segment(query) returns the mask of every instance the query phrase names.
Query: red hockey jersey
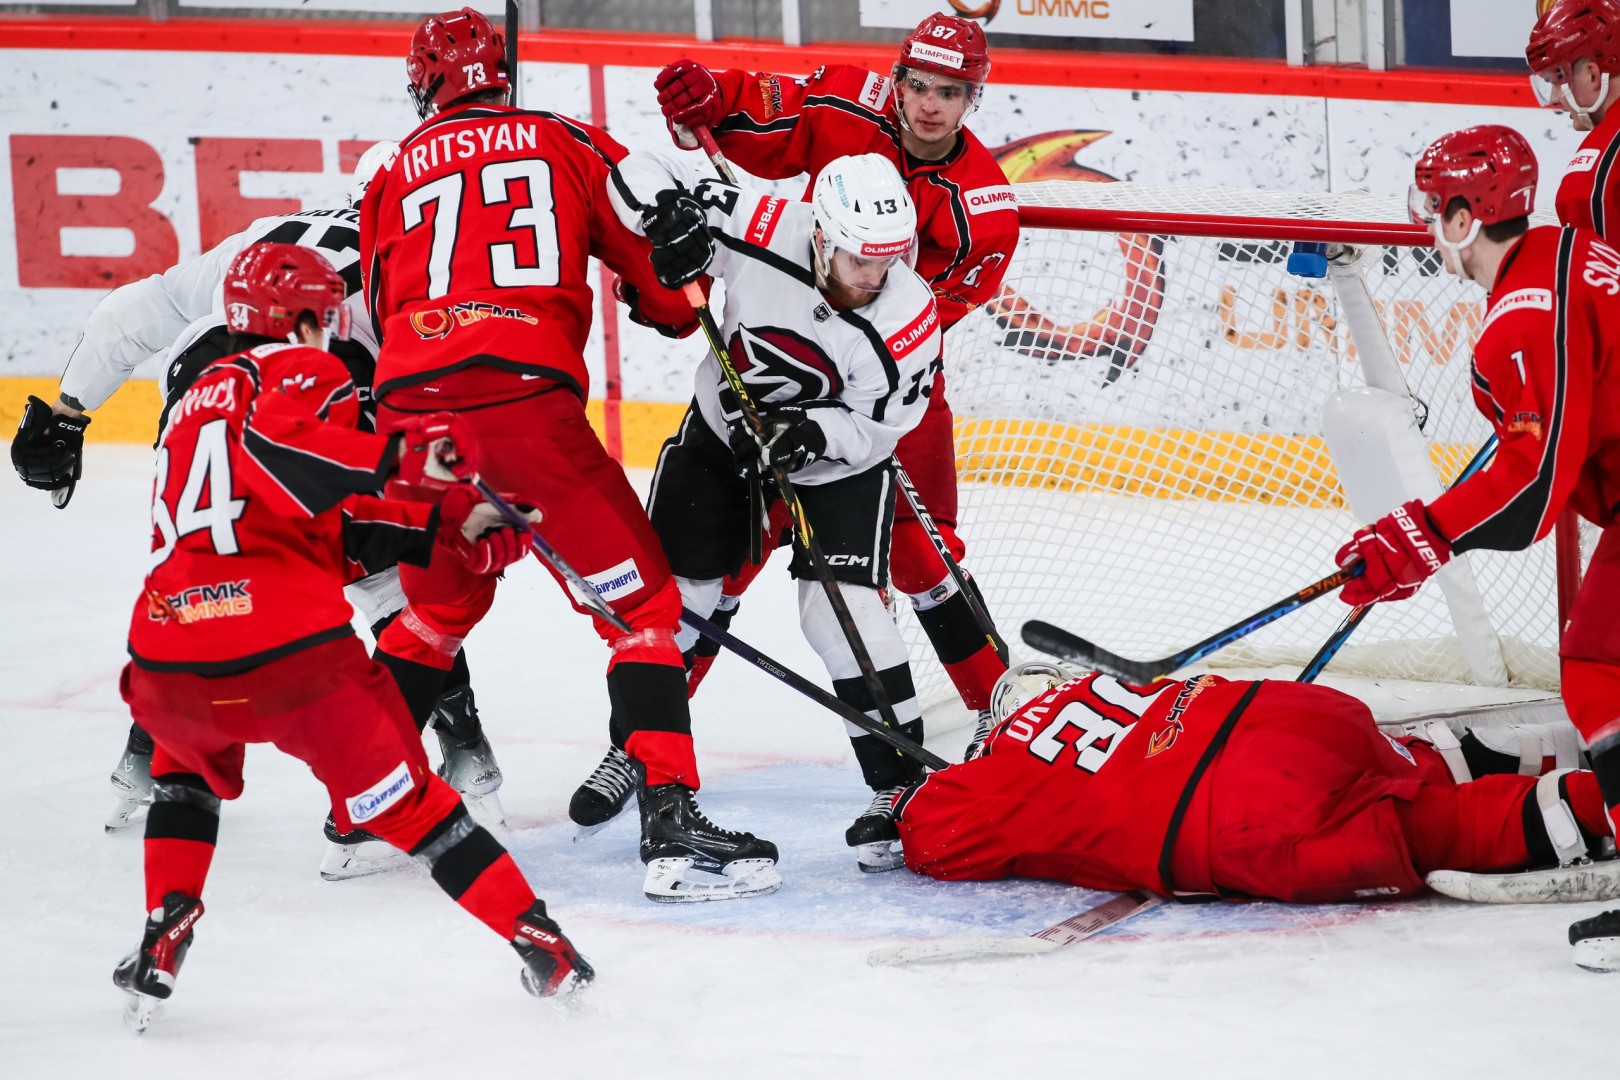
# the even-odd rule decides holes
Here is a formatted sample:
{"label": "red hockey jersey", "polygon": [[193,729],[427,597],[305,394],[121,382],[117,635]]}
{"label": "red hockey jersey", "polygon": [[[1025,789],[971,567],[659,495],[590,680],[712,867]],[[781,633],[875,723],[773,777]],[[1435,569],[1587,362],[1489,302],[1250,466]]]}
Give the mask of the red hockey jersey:
{"label": "red hockey jersey", "polygon": [[641,312],[653,321],[681,329],[694,323],[694,314],[681,295],[662,288],[653,277],[647,242],[621,225],[609,204],[605,185],[609,170],[627,151],[604,132],[554,114],[490,105],[466,105],[435,114],[408,136],[388,170],[369,184],[361,212],[361,259],[371,311],[382,341],[377,367],[375,396],[381,401],[394,389],[421,383],[470,364],[485,364],[566,387],[584,399],[589,389],[583,353],[592,317],[592,291],[588,283],[588,257],[599,257],[639,292]]}
{"label": "red hockey jersey", "polygon": [[1491,289],[1472,367],[1474,403],[1500,437],[1500,448],[1490,465],[1437,498],[1428,508],[1429,516],[1457,552],[1473,549],[1520,550],[1547,535],[1566,502],[1597,525],[1609,525],[1620,500],[1620,340],[1603,322],[1620,308],[1620,253],[1584,229],[1533,227],[1508,254]]}
{"label": "red hockey jersey", "polygon": [[152,670],[216,674],[241,672],[298,650],[351,634],[352,610],[341,589],[347,582],[400,561],[427,565],[438,520],[435,506],[374,498],[397,458],[397,438],[354,431],[358,410],[355,389],[341,360],[323,351],[289,344],[268,344],[211,364],[172,409],[158,448],[152,512],[153,534],[151,568],[131,617],[127,647],[135,665]]}
{"label": "red hockey jersey", "polygon": [[1620,157],[1620,108],[1611,108],[1587,136],[1569,164],[1557,191],[1555,205],[1560,222],[1565,225],[1590,230],[1611,241],[1620,239],[1620,165],[1616,159]]}
{"label": "red hockey jersey", "polygon": [[807,199],[816,175],[830,160],[843,155],[879,153],[893,162],[905,180],[918,214],[919,249],[916,270],[934,289],[943,330],[997,294],[1020,235],[1016,197],[999,165],[979,140],[964,127],[954,150],[941,161],[922,161],[903,151],[890,78],[855,66],[833,64],[803,79],[737,70],[715,72],[726,117],[711,129],[720,148],[740,167],[761,178],[782,179],[808,172]]}

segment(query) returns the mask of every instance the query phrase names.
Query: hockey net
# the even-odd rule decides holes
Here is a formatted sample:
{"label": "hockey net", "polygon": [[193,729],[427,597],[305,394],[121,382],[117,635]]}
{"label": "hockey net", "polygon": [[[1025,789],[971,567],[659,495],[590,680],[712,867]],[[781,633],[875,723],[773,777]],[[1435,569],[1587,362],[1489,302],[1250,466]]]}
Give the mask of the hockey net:
{"label": "hockey net", "polygon": [[[1063,181],[1016,185],[1025,227],[1000,296],[946,334],[947,391],[956,416],[961,532],[991,612],[1018,657],[1031,654],[1016,638],[1023,621],[1036,617],[1064,626],[1123,655],[1152,659],[1181,649],[1333,570],[1333,554],[1356,527],[1323,437],[1322,408],[1331,395],[1364,379],[1333,284],[1290,274],[1287,263],[1295,240],[1354,246],[1380,322],[1410,389],[1434,470],[1448,484],[1491,432],[1470,398],[1470,355],[1483,315],[1483,290],[1446,274],[1424,230],[1408,223],[1404,201],[1358,194],[1321,195]],[[1556,688],[1558,607],[1553,542],[1522,552],[1468,554],[1513,686]],[[1447,605],[1435,588],[1375,609],[1328,670],[1376,677],[1472,682]],[[1332,632],[1348,609],[1325,598],[1215,654],[1207,663],[1252,668],[1304,664]],[[907,627],[925,706],[955,695],[915,624]]]}

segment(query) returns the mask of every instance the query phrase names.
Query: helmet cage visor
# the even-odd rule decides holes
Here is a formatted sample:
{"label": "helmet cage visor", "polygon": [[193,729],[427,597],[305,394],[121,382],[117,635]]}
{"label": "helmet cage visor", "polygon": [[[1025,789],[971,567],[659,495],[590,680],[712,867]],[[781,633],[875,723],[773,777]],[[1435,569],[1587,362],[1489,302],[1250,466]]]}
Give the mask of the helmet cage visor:
{"label": "helmet cage visor", "polygon": [[1409,217],[1412,223],[1426,227],[1432,226],[1441,216],[1440,196],[1438,192],[1428,192],[1414,183],[1409,187],[1408,202]]}

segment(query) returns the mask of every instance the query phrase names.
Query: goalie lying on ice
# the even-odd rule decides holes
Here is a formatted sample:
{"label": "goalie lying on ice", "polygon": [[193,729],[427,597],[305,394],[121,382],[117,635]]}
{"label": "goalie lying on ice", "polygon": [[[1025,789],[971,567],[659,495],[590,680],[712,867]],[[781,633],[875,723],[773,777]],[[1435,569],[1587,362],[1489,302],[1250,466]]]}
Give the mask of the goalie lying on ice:
{"label": "goalie lying on ice", "polygon": [[[1364,703],[1331,688],[1285,681],[1230,681],[1211,675],[1135,688],[1098,673],[1077,678],[1049,664],[1015,666],[997,685],[992,703],[998,723],[979,756],[902,791],[892,804],[906,863],[913,871],[940,879],[1048,878],[1098,890],[1148,889],[1165,896],[1329,902],[1406,896],[1430,883],[1453,896],[1506,900],[1603,899],[1620,889],[1620,863],[1590,863],[1593,854],[1611,850],[1609,822],[1592,772],[1556,769],[1539,777],[1509,772],[1472,778],[1454,739],[1396,738],[1381,732]],[[1493,756],[1465,738],[1475,772]]]}

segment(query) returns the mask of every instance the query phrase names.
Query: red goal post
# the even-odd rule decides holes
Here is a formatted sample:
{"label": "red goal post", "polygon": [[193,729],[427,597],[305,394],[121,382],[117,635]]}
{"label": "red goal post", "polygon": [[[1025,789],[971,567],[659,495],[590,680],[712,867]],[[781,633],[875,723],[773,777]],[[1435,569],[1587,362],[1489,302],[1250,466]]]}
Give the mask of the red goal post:
{"label": "red goal post", "polygon": [[[1333,553],[1356,526],[1323,431],[1322,408],[1340,392],[1372,382],[1408,397],[1422,447],[1408,454],[1440,484],[1450,480],[1490,432],[1470,400],[1469,360],[1483,312],[1483,289],[1445,274],[1427,230],[1408,221],[1405,200],[1358,193],[1322,194],[1073,181],[1015,184],[1024,232],[1000,295],[946,334],[947,391],[955,414],[965,565],[980,579],[993,614],[1009,640],[1030,617],[1069,626],[1125,655],[1164,655],[1331,570]],[[1579,537],[1572,531],[1527,553],[1471,553],[1464,561],[1484,605],[1486,629],[1511,684],[1556,689],[1560,583],[1555,548],[1565,549],[1563,592],[1579,577]],[[1467,682],[1479,679],[1453,605],[1431,587],[1412,600],[1376,610],[1329,670],[1382,677]],[[1211,660],[1248,668],[1303,664],[1343,615],[1326,602],[1288,617]],[[910,625],[919,689],[927,705],[954,696],[920,634]],[[1297,278],[1287,268],[1296,242],[1326,243],[1336,265],[1328,278]]]}

